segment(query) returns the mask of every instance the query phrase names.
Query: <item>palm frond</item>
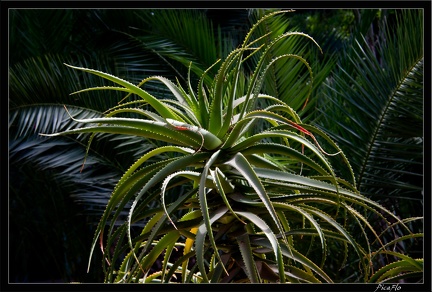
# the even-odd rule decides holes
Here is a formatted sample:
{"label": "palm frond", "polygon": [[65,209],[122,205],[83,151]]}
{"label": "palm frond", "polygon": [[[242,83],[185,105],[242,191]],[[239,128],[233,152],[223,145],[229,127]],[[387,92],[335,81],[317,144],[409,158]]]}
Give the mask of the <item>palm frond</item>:
{"label": "palm frond", "polygon": [[[42,137],[38,133],[50,133],[79,127],[79,124],[70,119],[63,106],[43,104],[33,106],[21,107],[10,112],[9,129],[10,134],[9,141],[9,157],[11,166],[30,162],[41,170],[56,170],[57,178],[69,184],[75,184],[76,188],[72,195],[76,201],[82,202],[87,208],[102,211],[110,196],[114,185],[128,165],[133,162],[137,155],[153,147],[144,140],[136,137],[111,137],[106,135],[93,144],[83,167],[86,151],[88,136],[83,135],[53,138]],[[94,118],[102,116],[99,112],[72,106],[69,110],[76,118]],[[109,155],[114,151],[117,155]]]}
{"label": "palm frond", "polygon": [[[265,44],[276,35],[283,33],[293,33],[290,37],[285,39],[279,46],[268,55],[268,63],[272,61],[273,56],[279,56],[286,54],[294,53],[302,56],[303,60],[307,60],[307,64],[296,58],[284,58],[272,63],[264,79],[263,86],[263,91],[282,100],[299,113],[301,117],[306,117],[313,113],[314,105],[316,101],[315,92],[328,75],[335,64],[334,54],[330,50],[323,52],[321,47],[315,45],[312,41],[308,42],[304,41],[304,34],[296,34],[299,30],[298,24],[292,20],[296,16],[297,10],[288,14],[277,16],[267,20],[265,26],[258,27],[256,34],[258,35],[270,34],[259,43]],[[250,17],[252,22],[258,19],[262,16],[273,11],[274,10],[254,10]],[[251,67],[259,61],[255,58],[252,58]],[[310,76],[308,65],[314,73]],[[264,102],[260,107],[266,107]],[[334,39],[336,37],[329,33]]]}
{"label": "palm frond", "polygon": [[134,38],[142,43],[145,48],[154,52],[159,56],[163,63],[179,70],[179,63],[183,65],[183,71],[181,67],[177,78],[183,78],[185,69],[189,67],[192,61],[192,71],[200,76],[203,72],[204,68],[210,67],[217,59],[223,57],[219,55],[231,50],[231,48],[223,48],[222,34],[215,28],[202,10],[173,10],[167,9],[165,10],[142,10],[137,12],[137,16],[141,17],[145,24],[145,28],[138,28],[142,32],[134,33]]}
{"label": "palm frond", "polygon": [[325,102],[320,109],[322,117],[318,122],[331,132],[333,137],[342,149],[347,152],[357,177],[358,187],[364,194],[390,196],[394,198],[399,196],[422,199],[423,133],[423,32],[421,11],[407,10],[399,13],[397,30],[393,32],[389,29],[386,33],[387,41],[380,38],[381,45],[376,48],[376,55],[365,42],[358,42],[349,57],[347,69],[340,65],[338,72],[326,81]]}

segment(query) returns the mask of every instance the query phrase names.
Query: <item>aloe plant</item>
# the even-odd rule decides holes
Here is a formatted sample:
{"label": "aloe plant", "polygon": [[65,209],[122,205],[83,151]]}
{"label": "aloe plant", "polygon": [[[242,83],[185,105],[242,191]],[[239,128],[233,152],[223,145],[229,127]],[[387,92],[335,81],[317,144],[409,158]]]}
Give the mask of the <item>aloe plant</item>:
{"label": "aloe plant", "polygon": [[[85,126],[43,136],[52,136],[90,133],[88,147],[99,133],[139,136],[154,142],[154,148],[145,153],[125,172],[116,185],[95,233],[89,265],[97,245],[102,251],[106,283],[138,282],[143,283],[158,282],[209,283],[241,282],[264,283],[275,282],[307,283],[334,282],[329,272],[336,267],[327,264],[329,260],[341,259],[337,268],[342,268],[349,257],[356,256],[364,282],[370,278],[374,251],[385,252],[387,247],[380,239],[365,214],[373,213],[393,228],[397,227],[409,234],[410,230],[401,219],[374,201],[360,194],[347,157],[325,132],[302,121],[297,113],[286,103],[262,91],[262,82],[274,63],[294,60],[304,67],[310,80],[304,87],[311,93],[313,74],[311,67],[303,57],[292,52],[275,55],[276,49],[286,38],[301,37],[312,46],[319,46],[312,37],[300,32],[289,32],[276,35],[265,34],[256,36],[257,29],[272,17],[288,11],[277,11],[266,15],[257,21],[246,36],[243,43],[223,60],[218,61],[199,76],[198,84],[192,84],[190,72],[185,86],[160,76],[149,77],[136,85],[115,76],[96,70],[66,65],[74,69],[98,76],[117,85],[83,89],[74,94],[81,94],[96,90],[109,90],[127,94],[118,105],[107,110],[105,116],[79,120],[65,107],[71,119]],[[160,82],[172,93],[171,97],[158,98],[143,89],[151,82]],[[340,178],[333,166],[333,160],[342,161],[351,172],[349,179]],[[252,56],[258,60],[252,76],[245,76],[243,68]],[[354,236],[350,233],[353,225],[361,230],[361,236]],[[216,76],[209,75],[212,67],[218,68]],[[265,108],[256,108],[256,104],[266,104]],[[128,208],[130,213],[123,215],[123,209]]]}

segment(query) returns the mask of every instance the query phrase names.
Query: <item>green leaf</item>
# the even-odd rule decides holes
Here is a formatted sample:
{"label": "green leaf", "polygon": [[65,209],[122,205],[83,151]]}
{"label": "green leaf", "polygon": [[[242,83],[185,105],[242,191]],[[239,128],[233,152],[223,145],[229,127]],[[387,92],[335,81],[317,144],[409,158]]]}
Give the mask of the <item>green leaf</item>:
{"label": "green leaf", "polygon": [[255,261],[253,257],[252,249],[250,243],[249,237],[247,233],[241,235],[236,238],[241,254],[242,254],[243,262],[245,266],[245,271],[251,283],[260,283],[261,281],[257,272],[257,269]]}
{"label": "green leaf", "polygon": [[201,161],[208,154],[198,154],[194,156],[184,156],[177,159],[167,164],[160,170],[150,179],[144,184],[140,192],[138,193],[131,206],[127,220],[127,231],[129,246],[133,249],[131,234],[132,215],[136,206],[138,202],[141,198],[151,187],[160,182],[164,180],[166,176],[174,172],[178,169],[180,169],[186,166],[190,163]]}
{"label": "green leaf", "polygon": [[145,256],[143,260],[140,264],[142,268],[146,271],[151,268],[151,267],[157,259],[161,253],[176,242],[180,236],[179,232],[175,230],[168,233],[164,236],[155,244],[150,252]]}
{"label": "green leaf", "polygon": [[[211,156],[209,160],[205,165],[203,170],[201,176],[198,193],[201,211],[202,212],[204,224],[199,227],[196,239],[197,260],[200,270],[203,275],[204,281],[209,282],[204,268],[203,259],[203,251],[200,246],[200,250],[198,252],[198,246],[202,244],[205,238],[205,234],[208,233],[210,242],[216,254],[218,260],[222,263],[214,238],[212,231],[211,224],[213,222],[210,217],[207,201],[206,195],[207,195],[205,184],[206,178],[209,172],[211,166],[214,164],[220,153],[220,149]],[[228,210],[223,208],[218,212],[216,212],[215,218],[219,219],[224,213]],[[226,270],[224,271],[228,274]]]}
{"label": "green leaf", "polygon": [[284,231],[283,232],[283,227],[279,219],[262,183],[260,179],[255,172],[245,157],[240,153],[238,153],[225,163],[226,164],[236,169],[251,186],[255,191],[260,198],[274,222],[275,222],[279,232],[282,236],[285,242],[287,242]]}
{"label": "green leaf", "polygon": [[[395,26],[381,27],[382,33],[376,36],[378,45],[371,48],[365,39],[355,43],[348,51],[343,52],[340,69],[335,71],[332,79],[327,81],[322,91],[323,103],[318,109],[322,114],[318,122],[344,151],[349,158],[357,178],[357,188],[369,196],[400,196],[408,199],[421,198],[421,185],[423,153],[423,103],[424,99],[423,88],[424,55],[423,48],[423,27],[422,23],[424,16],[422,10],[397,10]],[[412,217],[413,212],[407,212]]]}
{"label": "green leaf", "polygon": [[[161,189],[161,196],[162,206],[165,213],[168,219],[175,228],[177,229],[176,225],[175,224],[170,217],[166,207],[165,200],[165,195],[166,189],[171,179],[172,179],[177,176],[181,176],[185,177],[194,182],[197,183],[200,179],[201,174],[199,172],[191,171],[178,171],[167,176],[165,180],[163,181]],[[208,177],[204,184],[210,188],[214,187],[212,183],[213,183],[212,177]]]}
{"label": "green leaf", "polygon": [[386,282],[386,280],[390,280],[395,277],[401,274],[411,273],[416,272],[422,273],[423,269],[423,259],[412,259],[408,257],[402,257],[401,254],[393,253],[396,256],[403,259],[389,264],[381,268],[375,273],[371,277],[369,280],[370,283],[377,283]]}
{"label": "green leaf", "polygon": [[242,151],[243,155],[247,156],[247,155],[251,153],[258,154],[271,153],[284,155],[282,156],[287,157],[293,158],[296,162],[300,162],[305,164],[311,167],[323,175],[327,175],[329,173],[324,170],[322,166],[317,163],[309,157],[294,149],[290,147],[284,145],[273,143],[257,143]]}
{"label": "green leaf", "polygon": [[[161,116],[165,118],[178,119],[178,117],[171,112],[166,106],[157,99],[147,92],[137,86],[136,86],[129,82],[117,77],[110,74],[106,73],[96,70],[80,67],[70,66],[72,65],[64,64],[68,67],[86,72],[99,76],[105,79],[109,80],[122,86],[132,93],[136,94],[142,98],[150,104]],[[85,91],[84,89],[79,92]]]}
{"label": "green leaf", "polygon": [[[213,232],[211,226],[214,222],[221,218],[229,209],[225,207],[220,207],[211,214],[209,214],[207,209],[204,213],[203,211],[204,223],[199,226],[198,231],[196,235],[195,247],[197,258],[196,258],[199,269],[203,278],[203,282],[207,283],[209,282],[206,271],[204,261],[204,256],[205,240],[206,234],[209,234],[210,242],[213,247],[214,252],[219,259],[220,264],[224,265],[220,257],[219,252],[216,246],[212,232]],[[226,269],[223,265],[225,273],[227,273]],[[204,215],[205,212],[209,215],[205,216]],[[202,201],[200,205],[204,204]],[[208,216],[207,221],[205,218]]]}
{"label": "green leaf", "polygon": [[[308,258],[303,255],[291,247],[289,249],[285,245],[281,245],[281,251],[284,256],[292,259],[300,263],[305,267],[312,270],[322,278],[328,283],[333,283],[332,279],[321,269],[314,263]],[[254,240],[253,243],[258,245],[262,245],[262,246],[271,248],[272,244],[268,241],[268,238],[260,238]]]}
{"label": "green leaf", "polygon": [[248,212],[235,211],[237,214],[246,218],[262,230],[271,245],[272,251],[274,252],[276,260],[278,266],[278,270],[281,284],[285,282],[284,263],[282,257],[281,248],[275,234],[273,232],[269,227],[266,222],[256,215],[252,213]]}

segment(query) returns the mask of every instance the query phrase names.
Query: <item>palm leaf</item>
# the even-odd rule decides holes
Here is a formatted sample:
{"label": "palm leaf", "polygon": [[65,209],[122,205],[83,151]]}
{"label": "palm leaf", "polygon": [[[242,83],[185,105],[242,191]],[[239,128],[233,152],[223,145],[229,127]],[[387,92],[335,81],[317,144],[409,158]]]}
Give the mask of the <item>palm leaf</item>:
{"label": "palm leaf", "polygon": [[[307,116],[307,114],[313,114],[311,111],[316,100],[310,92],[316,90],[324,80],[330,72],[334,65],[334,56],[331,51],[322,51],[321,47],[305,42],[303,38],[296,35],[298,31],[298,22],[294,22],[295,18],[300,11],[295,11],[284,15],[277,15],[267,20],[265,24],[257,29],[257,35],[261,35],[267,33],[271,33],[268,38],[263,39],[264,44],[270,38],[282,33],[292,33],[291,37],[284,39],[284,42],[279,44],[276,49],[272,49],[270,54],[266,58],[266,62],[270,62],[273,56],[280,56],[295,53],[303,58],[286,58],[276,61],[274,60],[268,70],[269,71],[263,79],[263,90],[267,93],[278,98],[289,105],[302,116]],[[252,21],[272,12],[272,10],[254,10],[250,17]],[[308,68],[309,64],[305,63],[304,58],[310,61],[312,69]],[[260,107],[266,107],[266,102],[258,105]],[[315,34],[312,38],[319,39],[319,34]],[[254,58],[250,63],[256,63],[259,61]],[[313,78],[308,71],[312,70],[314,73]]]}
{"label": "palm leaf", "polygon": [[[185,10],[181,9],[173,10],[167,9],[165,10],[150,10],[137,12],[138,17],[142,19],[146,25],[145,28],[141,28],[141,34],[134,34],[134,38],[140,42],[146,48],[156,53],[160,58],[162,62],[175,69],[179,73],[177,77],[181,78],[187,74],[181,74],[184,70],[179,69],[178,63],[182,64],[185,68],[189,67],[191,60],[193,64],[191,68],[194,73],[201,77],[204,68],[209,68],[217,59],[223,57],[220,54],[223,43],[221,33],[217,34],[217,28],[214,28],[211,21],[206,17],[204,11],[200,10]],[[228,48],[229,52],[233,48]],[[183,79],[184,83],[187,80]]]}
{"label": "palm leaf", "polygon": [[[135,137],[123,137],[123,139],[112,139],[108,136],[94,144],[90,151],[84,168],[81,173],[86,149],[86,136],[72,136],[52,138],[42,138],[37,132],[54,132],[79,127],[77,123],[70,119],[62,106],[37,105],[18,108],[10,112],[10,138],[9,147],[11,163],[15,164],[27,161],[32,161],[42,170],[57,169],[58,179],[77,183],[77,187],[73,194],[75,199],[86,204],[89,209],[94,208],[100,212],[106,204],[115,183],[129,163],[128,161],[140,152],[153,147],[149,145],[143,147],[146,142]],[[77,116],[83,118],[92,118],[102,116],[98,112],[86,109],[72,107],[68,109]],[[118,155],[112,156],[106,154],[108,150],[112,153],[112,149],[117,149]],[[136,151],[139,147],[140,151]]]}
{"label": "palm leaf", "polygon": [[388,41],[379,47],[379,58],[363,43],[357,43],[348,61],[351,70],[347,71],[341,66],[337,72],[327,83],[327,88],[324,92],[327,102],[321,110],[322,114],[319,123],[331,131],[331,136],[347,154],[357,175],[357,185],[359,190],[368,195],[376,195],[396,197],[406,197],[421,199],[423,154],[423,49],[422,13],[416,10],[400,11],[397,30],[394,37],[391,31],[387,32]]}

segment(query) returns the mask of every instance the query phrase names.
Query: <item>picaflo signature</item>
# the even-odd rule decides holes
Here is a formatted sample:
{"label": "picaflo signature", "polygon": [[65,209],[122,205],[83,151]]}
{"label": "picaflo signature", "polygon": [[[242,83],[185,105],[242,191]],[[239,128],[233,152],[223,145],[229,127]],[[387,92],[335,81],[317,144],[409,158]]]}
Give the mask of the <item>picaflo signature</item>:
{"label": "picaflo signature", "polygon": [[385,284],[379,284],[375,290],[374,292],[381,291],[389,291],[387,292],[395,291],[399,291],[403,288],[397,284],[391,284],[393,285]]}

